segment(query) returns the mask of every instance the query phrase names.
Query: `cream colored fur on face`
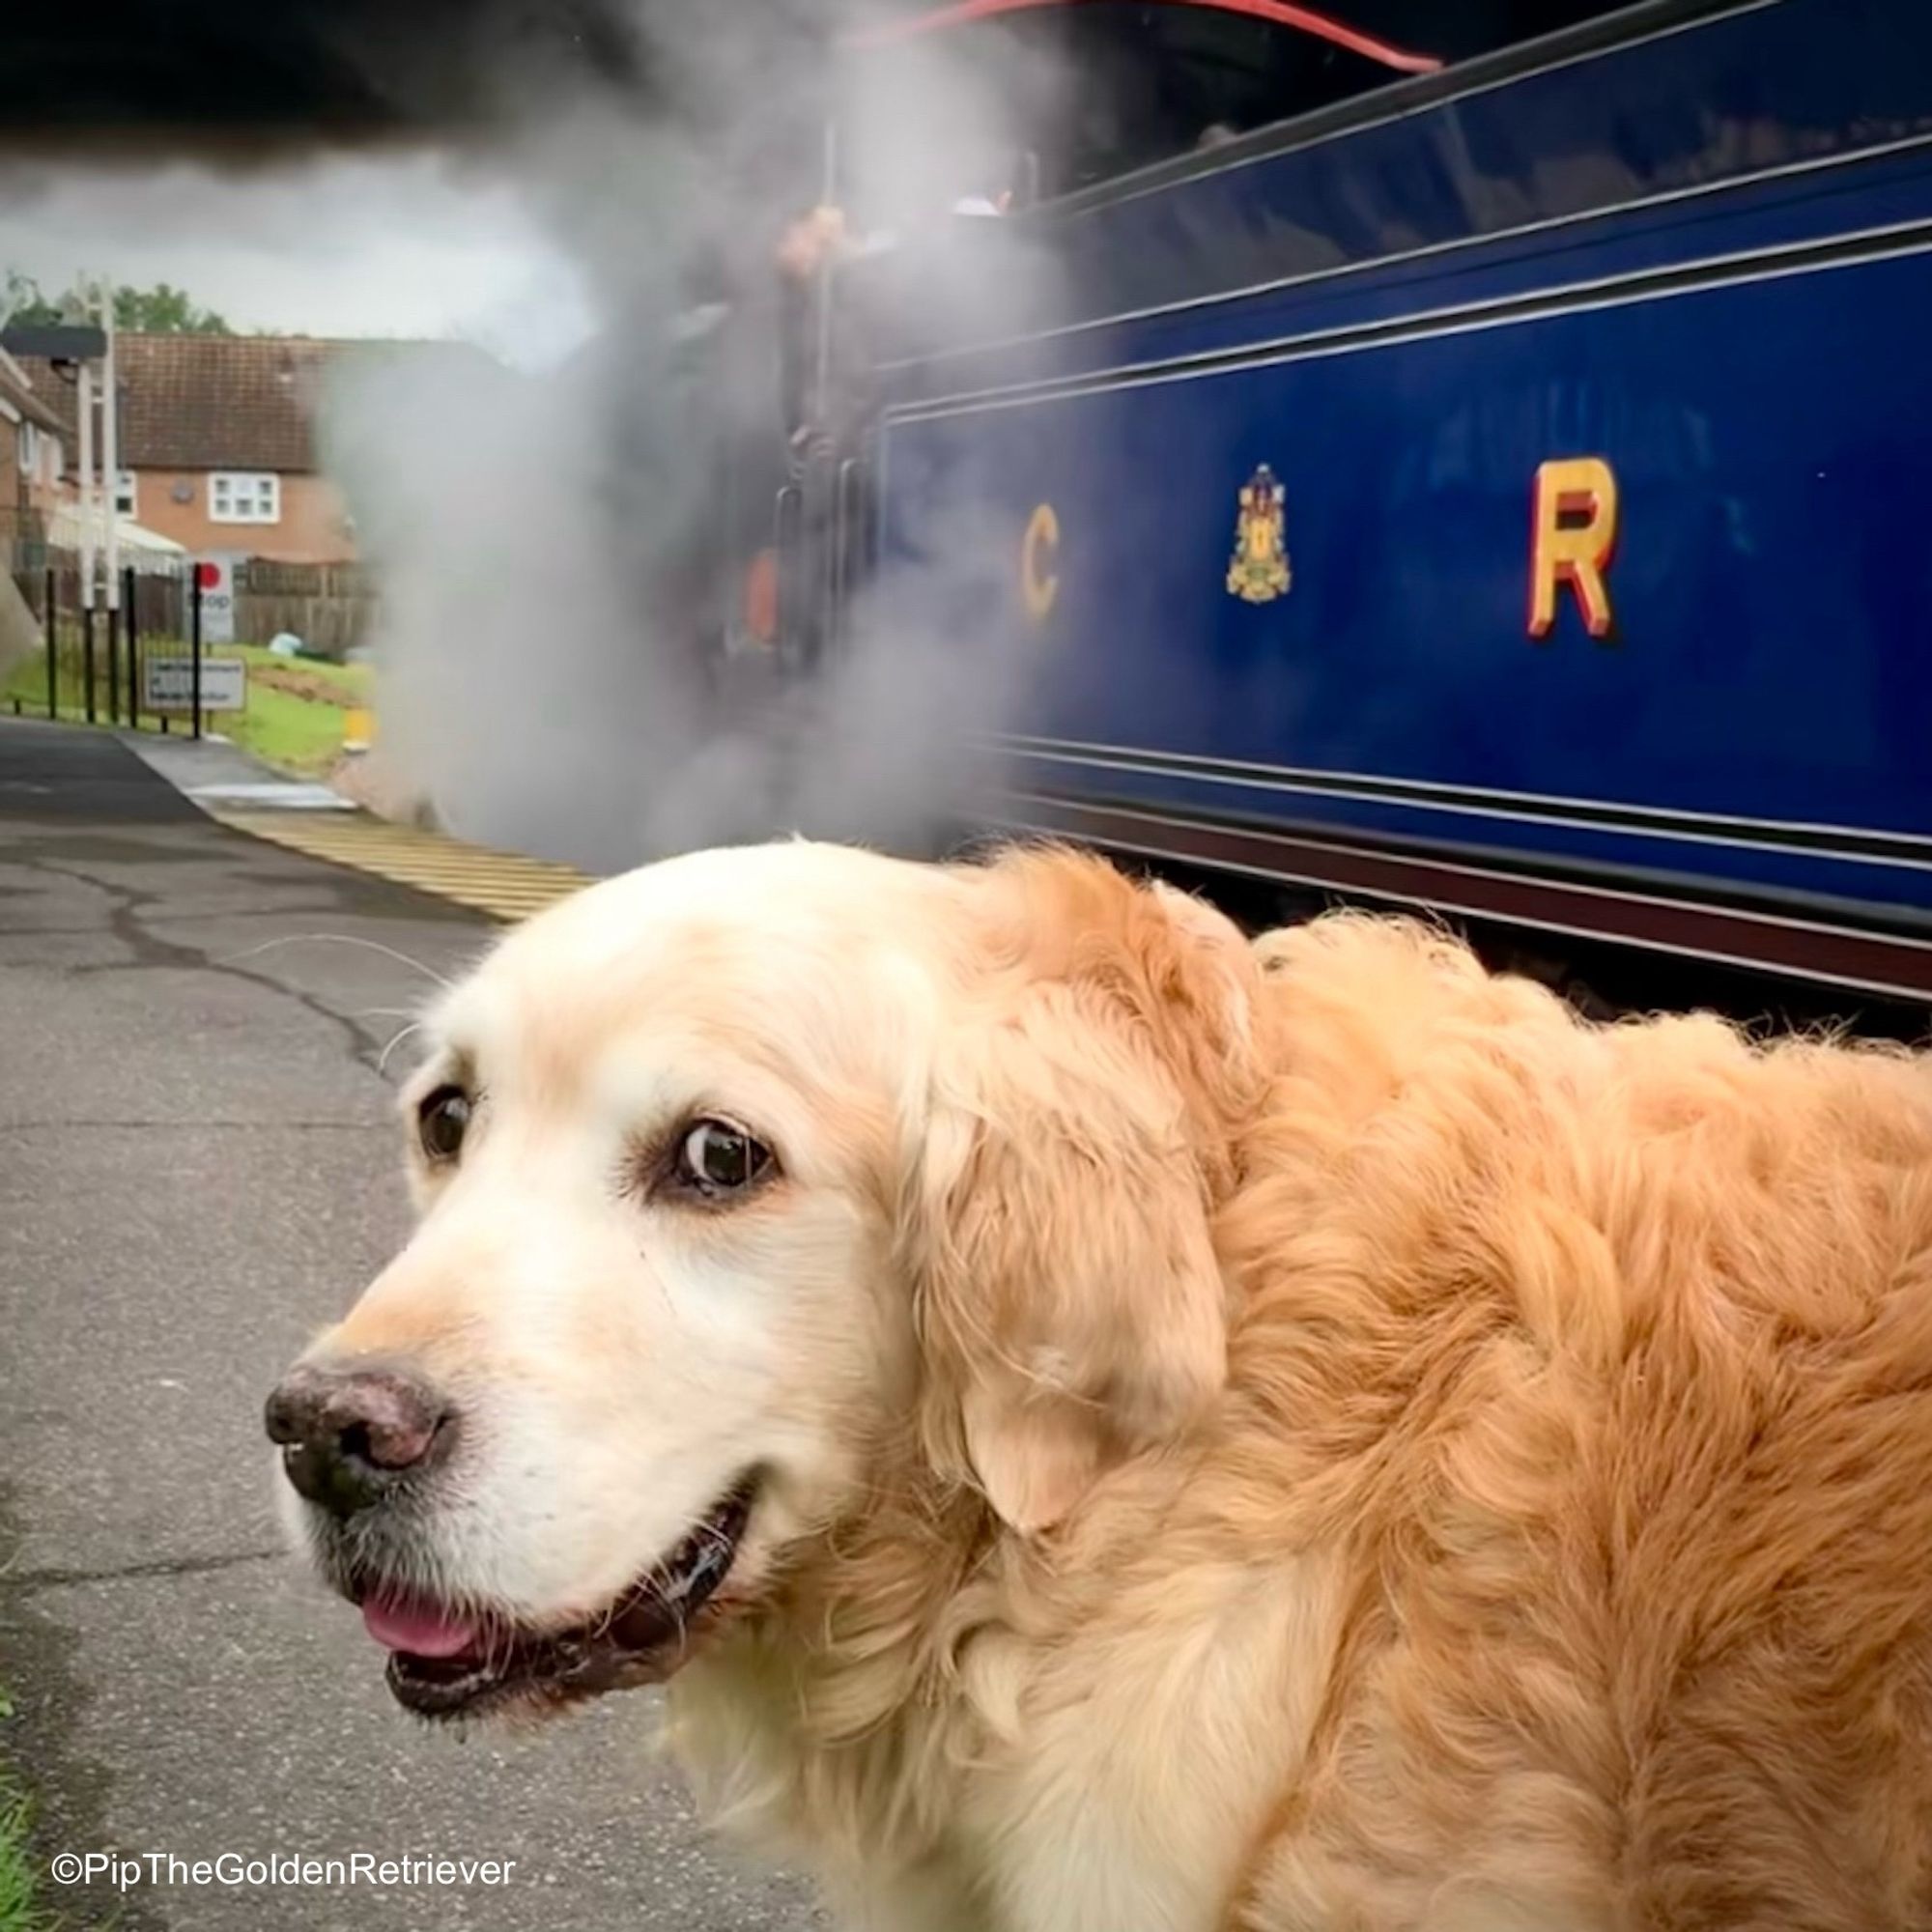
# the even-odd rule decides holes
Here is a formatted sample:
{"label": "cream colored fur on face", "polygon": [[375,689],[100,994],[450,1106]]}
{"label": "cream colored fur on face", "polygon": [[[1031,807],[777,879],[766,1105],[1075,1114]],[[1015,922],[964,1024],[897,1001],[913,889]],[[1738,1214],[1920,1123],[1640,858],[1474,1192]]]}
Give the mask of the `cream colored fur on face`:
{"label": "cream colored fur on face", "polygon": [[[623,881],[536,923],[505,948],[522,984],[562,982],[637,919],[668,962],[625,1051],[647,1062],[666,1027],[719,1040],[787,1094],[784,1196],[725,1210],[708,1263],[753,1326],[783,1303],[788,1238],[810,1260],[810,1293],[846,1295],[863,1348],[802,1328],[778,1364],[747,1338],[790,1433],[753,1443],[780,1470],[742,1610],[674,1681],[672,1739],[710,1809],[780,1857],[808,1861],[854,1923],[879,1932],[1821,1932],[1932,1926],[1932,1074],[1904,1054],[1793,1042],[1755,1048],[1709,1018],[1587,1026],[1415,924],[1350,915],[1269,935],[1250,947],[1214,912],[1057,853],[1010,855],[986,869],[905,867],[800,846],[677,862],[715,881],[680,969],[681,932],[664,891]],[[580,1001],[516,1004],[517,1026],[543,1037],[554,1106],[603,1048]],[[632,1378],[606,1406],[678,1401],[679,1355],[662,1347],[571,1375]],[[764,1215],[758,1240],[733,1247],[729,1214]]]}

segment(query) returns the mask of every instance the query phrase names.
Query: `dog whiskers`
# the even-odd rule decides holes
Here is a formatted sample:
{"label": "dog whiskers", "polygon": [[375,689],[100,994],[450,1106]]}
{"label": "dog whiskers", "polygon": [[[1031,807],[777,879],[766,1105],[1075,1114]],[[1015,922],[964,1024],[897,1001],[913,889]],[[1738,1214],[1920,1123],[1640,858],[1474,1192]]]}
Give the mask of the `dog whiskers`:
{"label": "dog whiskers", "polygon": [[334,933],[312,933],[280,936],[216,961],[221,967],[240,964],[270,951],[292,944],[313,942],[354,946],[382,954],[421,974],[440,987],[448,989],[454,982],[425,963],[383,943],[359,936]]}
{"label": "dog whiskers", "polygon": [[424,1021],[416,1020],[404,1027],[389,1039],[379,1056],[377,1069],[380,1076],[385,1072],[387,1063],[396,1047],[403,1041],[423,1029]]}

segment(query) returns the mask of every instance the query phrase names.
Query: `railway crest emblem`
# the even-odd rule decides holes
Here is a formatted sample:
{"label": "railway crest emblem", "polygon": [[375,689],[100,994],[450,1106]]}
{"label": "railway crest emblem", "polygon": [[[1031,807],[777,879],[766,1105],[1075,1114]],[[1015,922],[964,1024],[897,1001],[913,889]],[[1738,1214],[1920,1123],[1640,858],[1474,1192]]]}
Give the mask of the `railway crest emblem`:
{"label": "railway crest emblem", "polygon": [[1291,561],[1285,544],[1285,488],[1264,463],[1239,491],[1235,550],[1227,570],[1226,591],[1255,605],[1269,602],[1288,591],[1292,582]]}

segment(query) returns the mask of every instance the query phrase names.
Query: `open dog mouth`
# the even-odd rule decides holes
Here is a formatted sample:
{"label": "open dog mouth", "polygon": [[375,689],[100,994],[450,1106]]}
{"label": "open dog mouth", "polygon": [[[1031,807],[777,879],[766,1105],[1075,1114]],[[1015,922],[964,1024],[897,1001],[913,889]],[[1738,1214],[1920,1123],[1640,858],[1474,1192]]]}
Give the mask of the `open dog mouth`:
{"label": "open dog mouth", "polygon": [[590,1619],[556,1630],[527,1629],[486,1612],[470,1613],[374,1584],[359,1599],[368,1632],[390,1652],[386,1682],[399,1703],[431,1719],[475,1716],[512,1704],[556,1705],[591,1697],[611,1690],[665,1681],[683,1663],[734,1564],[751,1512],[753,1484],[748,1477],[706,1515],[668,1557]]}

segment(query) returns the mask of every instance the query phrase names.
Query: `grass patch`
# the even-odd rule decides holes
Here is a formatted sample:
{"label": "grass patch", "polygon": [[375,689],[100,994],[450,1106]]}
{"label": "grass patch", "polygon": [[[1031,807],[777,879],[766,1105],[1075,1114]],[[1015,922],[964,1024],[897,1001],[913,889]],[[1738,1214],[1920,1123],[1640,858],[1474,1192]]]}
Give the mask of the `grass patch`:
{"label": "grass patch", "polygon": [[264,762],[295,776],[315,777],[329,769],[340,753],[348,711],[339,704],[314,700],[270,685],[250,674],[246,711],[212,714],[211,726]]}
{"label": "grass patch", "polygon": [[317,692],[340,703],[362,704],[369,701],[372,689],[371,671],[367,665],[344,665],[318,659],[290,659],[277,656],[262,646],[239,645],[219,648],[223,655],[239,656],[249,665],[251,680],[260,670],[274,680],[294,688],[312,685]]}
{"label": "grass patch", "polygon": [[23,1795],[0,1792],[0,1932],[54,1932],[54,1922],[37,1903],[37,1867],[29,1847],[31,1807]]}
{"label": "grass patch", "polygon": [[[57,1932],[56,1921],[38,1904],[38,1862],[30,1843],[32,1810],[30,1801],[14,1783],[4,1765],[0,1765],[0,1932]],[[0,1719],[12,1717],[12,1706],[4,1691],[0,1690]]]}

